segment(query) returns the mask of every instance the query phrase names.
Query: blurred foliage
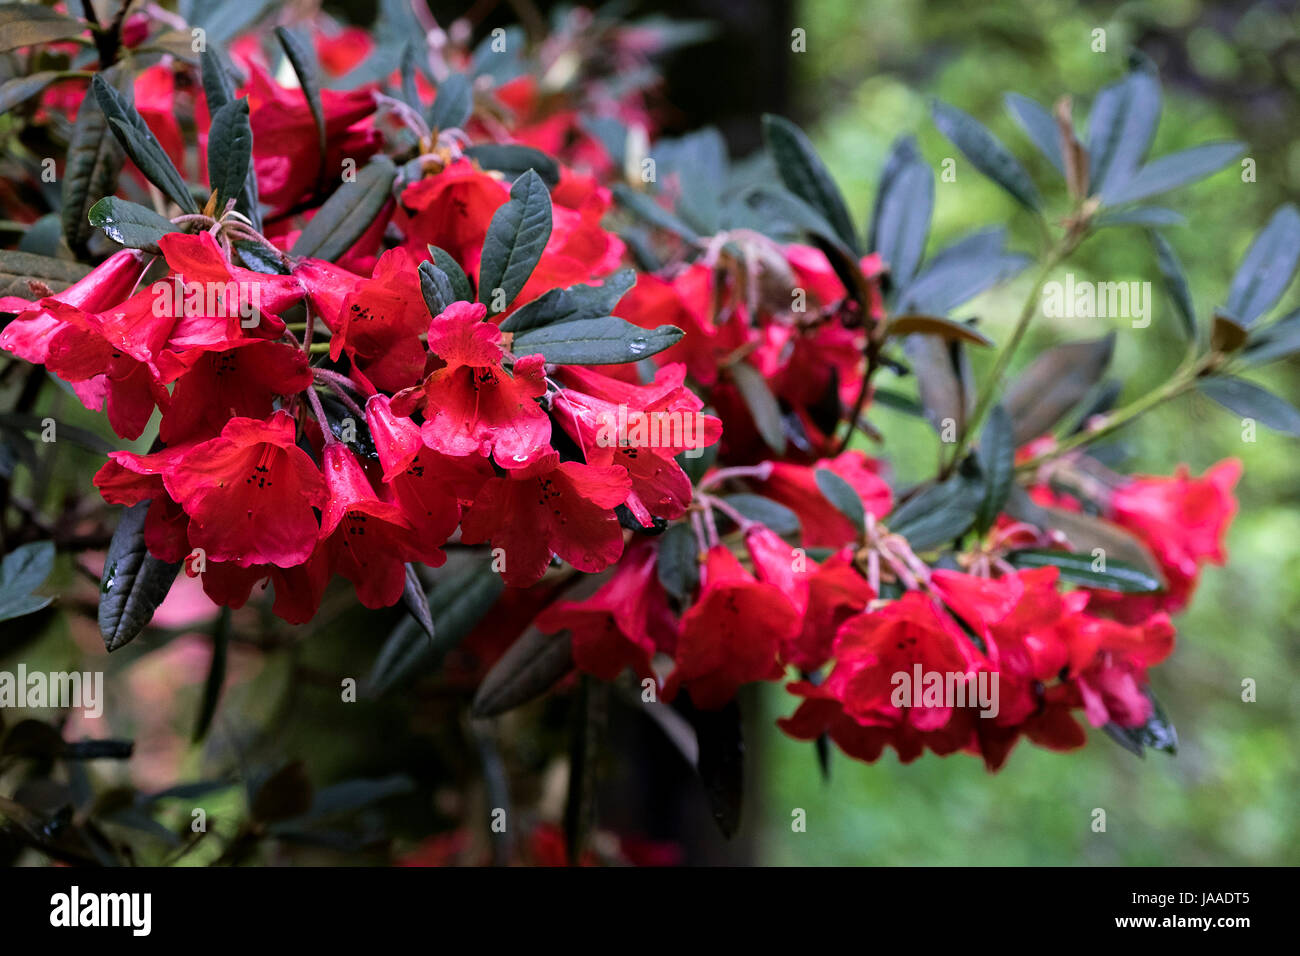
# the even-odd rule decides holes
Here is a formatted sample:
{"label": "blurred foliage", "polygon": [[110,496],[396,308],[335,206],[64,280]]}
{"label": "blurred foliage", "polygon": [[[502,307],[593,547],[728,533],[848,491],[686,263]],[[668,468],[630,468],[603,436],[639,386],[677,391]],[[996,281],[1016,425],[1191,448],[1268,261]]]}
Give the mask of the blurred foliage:
{"label": "blurred foliage", "polygon": [[[904,768],[890,751],[873,767],[835,756],[829,784],[820,782],[813,747],[777,736],[765,756],[760,860],[780,864],[1224,864],[1294,864],[1300,860],[1300,818],[1294,810],[1300,765],[1291,739],[1300,717],[1300,521],[1295,469],[1300,453],[1294,439],[1259,431],[1256,443],[1243,442],[1240,422],[1195,394],[1156,411],[1117,436],[1120,470],[1167,474],[1181,461],[1197,473],[1222,457],[1242,458],[1241,510],[1229,537],[1229,567],[1208,569],[1191,608],[1175,620],[1180,638],[1174,656],[1153,675],[1154,688],[1180,731],[1180,753],[1138,760],[1094,730],[1084,751],[1062,756],[1022,744],[997,776],[969,757],[927,758]],[[1056,178],[1002,106],[1003,92],[1020,92],[1048,106],[1068,92],[1080,129],[1094,92],[1122,75],[1127,49],[1136,44],[1160,65],[1166,105],[1151,155],[1214,139],[1242,139],[1257,165],[1257,182],[1245,183],[1235,166],[1169,198],[1189,224],[1164,230],[1186,267],[1201,322],[1226,295],[1230,277],[1251,238],[1278,205],[1296,198],[1300,169],[1295,90],[1300,77],[1300,16],[1292,4],[1259,3],[1226,9],[1189,0],[1111,5],[1039,0],[1013,6],[909,0],[818,0],[802,5],[793,22],[807,30],[807,54],[797,55],[795,100],[811,118],[807,126],[855,212],[867,211],[888,146],[900,133],[915,132],[931,164],[956,156],[957,181],[937,184],[932,250],[984,222],[1008,221],[1016,250],[1040,251],[1032,219],[960,158],[929,121],[928,99],[935,96],[985,121],[1045,185]],[[1153,280],[1151,327],[1134,330],[1127,321],[1036,318],[1021,361],[1054,342],[1118,332],[1115,369],[1131,397],[1161,381],[1182,354],[1173,307],[1162,292],[1151,252],[1137,230],[1108,230],[1086,243],[1056,275],[1101,281]],[[896,413],[877,409],[872,416],[900,480],[918,477],[933,464],[938,445],[915,445],[916,432]],[[974,301],[967,310],[995,340],[1007,333],[1028,289],[1028,275]],[[1261,381],[1295,401],[1300,391],[1293,359],[1268,368]],[[794,709],[782,691],[765,687],[767,711],[773,719]],[[808,811],[807,833],[791,832],[792,809]],[[1241,681],[1257,680],[1258,703],[1243,703]],[[1094,807],[1107,813],[1106,833],[1090,830]],[[1093,29],[1106,29],[1106,53],[1092,52]],[[1289,312],[1300,299],[1294,286],[1280,305]],[[1050,193],[1064,212],[1064,190]]]}

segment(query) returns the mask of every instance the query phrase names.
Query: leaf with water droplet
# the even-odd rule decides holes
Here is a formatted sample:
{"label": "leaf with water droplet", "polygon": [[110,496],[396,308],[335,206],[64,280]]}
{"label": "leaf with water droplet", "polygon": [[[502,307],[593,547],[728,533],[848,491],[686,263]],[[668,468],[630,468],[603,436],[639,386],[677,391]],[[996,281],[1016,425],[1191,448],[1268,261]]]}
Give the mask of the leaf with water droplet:
{"label": "leaf with water droplet", "polygon": [[114,651],[135,638],[149,622],[158,606],[166,596],[181,566],[181,562],[173,563],[161,561],[149,553],[144,541],[144,525],[150,502],[143,501],[125,510],[110,544],[101,585],[101,598],[98,613],[98,622],[107,650]]}
{"label": "leaf with water droplet", "polygon": [[683,336],[682,330],[668,324],[651,330],[643,329],[615,315],[552,324],[515,335],[513,351],[517,358],[540,352],[550,364],[595,365],[629,363],[648,357],[669,348]]}

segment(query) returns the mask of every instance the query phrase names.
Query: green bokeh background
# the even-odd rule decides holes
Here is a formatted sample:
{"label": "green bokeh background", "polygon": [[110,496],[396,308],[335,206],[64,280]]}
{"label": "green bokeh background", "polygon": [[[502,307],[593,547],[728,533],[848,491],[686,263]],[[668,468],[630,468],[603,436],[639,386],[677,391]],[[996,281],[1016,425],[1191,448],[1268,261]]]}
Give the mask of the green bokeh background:
{"label": "green bokeh background", "polygon": [[[1191,608],[1176,619],[1180,637],[1173,657],[1153,672],[1153,686],[1180,732],[1177,757],[1152,752],[1140,761],[1094,730],[1084,751],[1062,756],[1020,743],[1002,772],[991,776],[976,757],[925,758],[901,767],[892,750],[870,767],[835,753],[830,783],[821,782],[813,746],[780,736],[764,742],[758,859],[774,864],[1293,864],[1300,861],[1300,763],[1297,759],[1300,538],[1300,443],[1260,428],[1255,443],[1244,442],[1239,420],[1195,394],[1160,409],[1121,434],[1125,471],[1169,474],[1182,461],[1196,474],[1225,456],[1242,459],[1241,511],[1229,535],[1229,567],[1207,569]],[[1037,254],[1041,243],[1031,218],[969,165],[929,122],[928,101],[935,96],[982,119],[1028,165],[1057,215],[1065,213],[1064,187],[1001,106],[1003,92],[1018,91],[1048,106],[1068,92],[1081,130],[1094,93],[1120,76],[1131,44],[1150,52],[1161,66],[1166,105],[1151,155],[1217,139],[1242,139],[1256,163],[1257,182],[1246,184],[1235,166],[1161,201],[1185,214],[1189,224],[1165,230],[1187,271],[1201,322],[1224,299],[1235,265],[1275,207],[1294,198],[1300,175],[1300,142],[1295,142],[1298,15],[1262,3],[1228,12],[1193,1],[1082,6],[1056,0],[996,5],[908,0],[819,0],[802,5],[793,22],[807,31],[807,53],[796,55],[796,99],[816,143],[860,221],[868,214],[877,178],[893,136],[912,131],[936,170],[945,157],[957,158],[956,183],[938,182],[931,252],[976,226],[1007,221],[1014,248]],[[1118,332],[1114,372],[1125,384],[1122,402],[1157,384],[1179,361],[1183,347],[1148,244],[1135,229],[1114,229],[1091,239],[1055,276],[1102,281],[1154,280],[1151,327],[1136,330],[1126,321],[1037,318],[1021,359],[1054,342]],[[878,409],[871,418],[886,435],[882,453],[903,482],[932,470],[938,445],[894,412]],[[1030,287],[1028,274],[972,303],[957,314],[978,316],[993,339],[1004,338]],[[1253,377],[1294,401],[1300,398],[1295,362],[1288,360]],[[763,698],[770,720],[794,710],[790,695],[771,687]],[[1242,679],[1257,681],[1257,703],[1242,702]],[[791,829],[794,808],[807,811],[806,833]],[[1106,53],[1092,52],[1095,28],[1106,29]],[[1106,832],[1091,829],[1095,807],[1106,811]],[[1300,303],[1294,286],[1274,316]]]}

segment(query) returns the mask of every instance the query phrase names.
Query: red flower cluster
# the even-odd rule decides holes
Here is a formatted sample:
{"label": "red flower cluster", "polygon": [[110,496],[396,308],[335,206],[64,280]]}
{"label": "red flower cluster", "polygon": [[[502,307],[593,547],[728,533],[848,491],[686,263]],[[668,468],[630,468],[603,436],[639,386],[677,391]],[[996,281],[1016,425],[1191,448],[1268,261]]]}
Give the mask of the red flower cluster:
{"label": "red flower cluster", "polygon": [[[1239,466],[1224,462],[1203,477],[1141,478],[1111,490],[1105,514],[1152,552],[1168,585],[1161,593],[1122,594],[1065,583],[1055,567],[1016,568],[1008,559],[1019,548],[1077,550],[1075,541],[1002,515],[950,550],[942,567],[923,561],[891,524],[896,501],[883,467],[840,437],[869,406],[886,332],[886,298],[900,267],[847,249],[845,235],[814,247],[731,227],[701,239],[665,234],[635,256],[619,235],[612,182],[623,164],[592,134],[579,104],[542,92],[534,78],[468,83],[466,117],[439,131],[420,118],[455,87],[416,76],[405,105],[384,93],[403,79],[318,96],[281,86],[257,41],[245,39],[232,50],[243,73],[261,232],[228,204],[173,219],[176,231],[110,256],[63,292],[0,300],[13,318],[0,333],[0,347],[61,377],[126,440],[139,439],[159,411],[158,441],[149,452],[114,451],[94,479],[106,502],[150,505],[143,534],[150,553],[199,577],[214,602],[239,609],[262,582],[274,582],[274,612],[293,624],[311,620],[335,574],[349,580],[363,606],[382,609],[401,600],[411,564],[442,566],[448,543],[481,548],[509,588],[532,589],[553,567],[606,576],[583,601],[549,588],[535,623],[545,633],[569,632],[576,668],[607,681],[630,669],[669,701],[684,693],[698,709],[719,709],[749,682],[785,680],[802,703],[780,726],[800,740],[829,736],[850,756],[873,761],[890,745],[908,762],[924,751],[977,753],[995,770],[1021,736],[1055,750],[1084,743],[1076,709],[1094,726],[1141,727],[1152,715],[1146,672],[1173,650],[1168,614],[1186,605],[1204,561],[1221,562]],[[186,66],[154,65],[135,78],[135,104],[176,168],[204,180],[214,114]],[[293,254],[296,241],[324,221],[325,181],[391,153],[403,166],[349,247],[324,258]],[[544,218],[522,198],[542,177],[534,167],[523,175],[480,147],[548,152]],[[321,66],[337,76],[367,57],[365,35],[315,36]],[[642,95],[595,103],[594,113],[645,133],[654,126]],[[968,341],[975,333],[947,320],[913,316],[913,332]],[[200,147],[192,163],[176,114],[193,114]],[[1045,484],[1030,491],[1042,505],[1079,506]],[[557,353],[555,330],[584,328]],[[658,198],[686,188],[670,172]],[[619,57],[642,55],[625,36]]]}

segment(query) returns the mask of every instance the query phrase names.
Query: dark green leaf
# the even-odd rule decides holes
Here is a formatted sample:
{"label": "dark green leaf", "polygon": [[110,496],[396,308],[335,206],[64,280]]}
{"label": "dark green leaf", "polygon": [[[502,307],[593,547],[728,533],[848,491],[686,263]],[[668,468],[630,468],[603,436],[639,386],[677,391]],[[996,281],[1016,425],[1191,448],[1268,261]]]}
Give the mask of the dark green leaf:
{"label": "dark green leaf", "polygon": [[606,316],[601,318],[576,320],[534,329],[517,335],[511,349],[518,358],[540,352],[550,364],[595,365],[635,362],[661,352],[676,343],[684,335],[680,329],[666,325],[648,331],[616,316]]}
{"label": "dark green leaf", "polygon": [[417,66],[417,47],[415,42],[408,42],[403,48],[400,66],[401,99],[414,110],[418,111],[422,105],[417,86],[416,74]]}
{"label": "dark green leaf", "polygon": [[1300,214],[1292,204],[1286,204],[1277,210],[1266,227],[1254,241],[1233,278],[1225,308],[1242,326],[1248,326],[1277,302],[1291,281],[1300,257]]}
{"label": "dark green leaf", "polygon": [[[38,94],[61,77],[60,71],[40,71],[28,75],[16,77],[0,84],[0,113],[7,113]],[[6,6],[0,6],[0,10],[8,9]]]}
{"label": "dark green leaf", "polygon": [[925,551],[956,539],[967,531],[974,522],[983,497],[983,485],[959,474],[940,484],[934,485],[913,496],[895,510],[885,521],[890,531],[904,536],[914,550]]}
{"label": "dark green leaf", "polygon": [[1103,376],[1113,354],[1115,335],[1111,333],[1099,339],[1063,344],[1044,351],[1013,381],[1006,391],[1004,401],[1013,424],[1014,443],[1018,447],[1028,441],[1046,434],[1071,409],[1084,399]]}
{"label": "dark green leaf", "polygon": [[181,230],[167,219],[148,208],[113,196],[107,196],[100,200],[89,210],[88,219],[91,225],[103,230],[108,237],[126,247],[145,250],[156,255],[161,252],[158,242],[164,236]]}
{"label": "dark green leaf", "polygon": [[92,90],[109,123],[110,128],[127,154],[145,176],[186,213],[195,214],[199,212],[199,208],[179,172],[137,110],[99,73],[92,78]]}
{"label": "dark green leaf", "polygon": [[673,213],[664,208],[649,195],[634,190],[622,183],[617,183],[613,189],[613,194],[618,203],[651,224],[675,234],[688,243],[693,243],[700,238],[698,233]]}
{"label": "dark green leaf", "polygon": [[218,616],[212,639],[212,654],[199,711],[191,740],[196,743],[204,739],[215,716],[226,674],[229,644],[231,633],[231,610],[223,607]]}
{"label": "dark green leaf", "polygon": [[845,517],[850,521],[859,533],[865,532],[865,510],[860,495],[846,480],[828,468],[818,468],[815,472],[815,481],[823,496]]}
{"label": "dark green leaf", "polygon": [[1016,446],[1010,418],[1002,405],[998,404],[993,407],[980,435],[979,460],[984,479],[985,489],[976,518],[976,531],[982,534],[991,528],[1004,506],[1014,480],[1014,457]]}
{"label": "dark green leaf", "polygon": [[669,527],[660,540],[657,562],[657,577],[664,589],[683,606],[689,606],[699,585],[699,547],[694,533],[688,523],[682,522]]}
{"label": "dark green leaf", "polygon": [[1294,354],[1300,350],[1300,309],[1290,313],[1269,326],[1254,330],[1250,335],[1240,358],[1250,366],[1262,365]]}
{"label": "dark green leaf", "polygon": [[428,249],[434,263],[449,279],[455,297],[454,301],[473,301],[475,297],[469,280],[461,267],[450,254],[437,246],[429,245]]}
{"label": "dark green leaf", "polygon": [[729,177],[725,140],[716,128],[708,127],[677,138],[664,137],[656,141],[652,155],[658,165],[658,178],[674,177],[680,190],[676,210],[701,234],[711,235],[722,229],[722,199]]}
{"label": "dark green leaf", "polygon": [[529,628],[505,653],[491,669],[480,685],[471,704],[471,716],[481,718],[497,716],[534,699],[545,693],[573,669],[571,636],[567,630],[554,635],[544,635],[535,626]]}
{"label": "dark green leaf", "polygon": [[1267,427],[1294,436],[1300,436],[1300,411],[1287,401],[1256,385],[1241,379],[1224,376],[1215,376],[1197,381],[1200,391],[1228,410],[1246,418],[1256,419]]}
{"label": "dark green leaf", "polygon": [[913,137],[905,136],[896,141],[886,162],[876,196],[867,247],[880,254],[889,270],[891,281],[898,288],[905,287],[912,278],[921,262],[929,232],[934,198],[934,173],[919,155]]}
{"label": "dark green leaf", "polygon": [[[513,301],[525,284],[539,261],[551,234],[552,226],[552,206],[546,187],[536,172],[530,169],[522,174],[512,185],[510,199],[495,212],[489,225],[482,251],[478,296],[480,301],[488,305],[490,315],[502,311]],[[504,302],[495,294],[498,288],[504,293]]]}
{"label": "dark green leaf", "polygon": [[765,113],[762,118],[763,134],[780,176],[787,189],[814,208],[832,227],[839,240],[850,249],[860,254],[860,243],[842,195],[807,137],[796,125],[781,117]]}
{"label": "dark green leaf", "polygon": [[1158,158],[1145,166],[1112,193],[1104,195],[1106,202],[1115,205],[1141,200],[1205,178],[1221,169],[1242,153],[1245,148],[1242,143],[1225,142],[1205,144]]}
{"label": "dark green leaf", "polygon": [[919,402],[904,394],[884,388],[874,387],[871,394],[873,404],[888,408],[917,417],[925,417],[925,409]]}
{"label": "dark green leaf", "polygon": [[12,3],[0,5],[0,52],[6,52],[24,47],[46,44],[79,36],[90,29],[85,21],[72,18],[41,5]]}
{"label": "dark green leaf", "polygon": [[[222,108],[236,99],[236,84],[223,55],[214,48],[210,47],[201,54],[202,70],[202,80],[209,112],[214,116]],[[255,230],[262,231],[262,220],[256,174],[250,162],[241,192],[237,196],[236,211],[246,216]],[[212,148],[210,141],[209,153]]]}
{"label": "dark green leaf", "polygon": [[445,272],[431,262],[421,262],[418,268],[421,292],[427,308],[431,316],[435,317],[443,313],[451,303],[458,300],[450,279]]}
{"label": "dark green leaf", "polygon": [[456,128],[462,128],[471,116],[473,103],[473,91],[471,79],[464,73],[452,73],[438,85],[434,102],[429,110],[428,121],[430,128],[435,131]]}
{"label": "dark green leaf", "polygon": [[826,252],[839,275],[842,259],[858,268],[857,255],[842,241],[829,221],[817,210],[803,199],[781,186],[763,183],[747,190],[744,194],[751,210],[765,225],[766,231],[779,235],[779,226],[784,221],[794,233],[806,233],[831,250]]}
{"label": "dark green leaf", "polygon": [[[1162,590],[1162,582],[1134,566],[1101,557],[1096,559],[1090,555],[1061,551],[1028,549],[1009,552],[1006,558],[1013,567],[1020,568],[1057,567],[1062,581],[1079,586],[1128,593],[1150,593]],[[1103,569],[1095,569],[1100,560]]]}
{"label": "dark green leaf", "polygon": [[57,256],[63,252],[64,248],[60,217],[58,213],[47,213],[28,225],[18,244],[18,250],[40,255]]}
{"label": "dark green leaf", "polygon": [[798,535],[801,530],[801,523],[797,514],[786,506],[763,496],[752,494],[741,493],[725,496],[723,501],[749,519],[761,523],[778,535]]}
{"label": "dark green leaf", "polygon": [[1152,141],[1161,111],[1161,101],[1158,81],[1150,64],[1144,59],[1134,59],[1131,71],[1123,80],[1104,89],[1097,95],[1089,120],[1088,143],[1091,177],[1090,194],[1095,195],[1109,195],[1125,184],[1136,172]]}
{"label": "dark green leaf", "polygon": [[107,649],[111,652],[123,646],[136,637],[150,621],[156,609],[168,593],[182,563],[161,562],[149,553],[144,542],[144,522],[150,503],[145,501],[125,509],[112,539],[105,560],[98,614],[98,624]]}
{"label": "dark green leaf", "polygon": [[1033,182],[1021,164],[994,135],[975,119],[957,108],[937,101],[932,106],[933,121],[940,130],[978,170],[998,184],[1026,208],[1036,212],[1041,204]]}
{"label": "dark green leaf", "polygon": [[[116,450],[117,446],[91,431],[59,422],[57,428],[58,441],[66,441],[101,455],[106,455],[111,451]],[[8,428],[37,433],[41,432],[45,426],[45,417],[40,415],[12,412],[0,414],[0,430]]]}
{"label": "dark green leaf", "polygon": [[38,297],[29,284],[33,281],[58,293],[90,273],[90,267],[79,263],[20,251],[0,250],[0,295],[33,298]]}
{"label": "dark green leaf", "polygon": [[1065,166],[1061,146],[1061,130],[1053,116],[1035,100],[1017,93],[1007,93],[1004,97],[1004,103],[1010,113],[1031,141],[1062,175],[1065,175]]}
{"label": "dark green leaf", "polygon": [[380,155],[373,158],[357,175],[355,181],[342,183],[306,225],[291,250],[293,255],[334,261],[351,249],[356,242],[372,225],[390,199],[392,186],[397,174],[396,166],[385,156]]}
{"label": "dark green leaf", "polygon": [[228,0],[196,0],[188,19],[191,26],[202,27],[207,31],[207,46],[223,47],[263,16],[272,5],[272,0],[243,0],[235,4]]}
{"label": "dark green leaf", "polygon": [[71,249],[82,249],[94,230],[87,217],[91,207],[102,198],[112,194],[126,155],[114,136],[110,135],[105,114],[94,97],[85,97],[80,106],[69,143],[62,192],[62,217],[63,233]]}
{"label": "dark green leaf", "polygon": [[215,48],[209,47],[201,52],[201,79],[209,114],[214,115],[220,109],[236,98],[236,85],[219,51]]}
{"label": "dark green leaf", "polygon": [[1031,261],[1027,256],[1003,252],[1006,231],[999,226],[974,233],[952,244],[936,255],[902,293],[896,310],[900,312],[914,311],[929,314],[944,314],[1001,281],[1022,271]]}
{"label": "dark green leaf", "polygon": [[405,618],[391,633],[372,667],[367,683],[373,694],[380,695],[403,682],[417,672],[434,670],[440,665],[445,655],[471,632],[496,603],[504,587],[501,578],[485,563],[476,563],[439,578],[427,594],[427,604],[432,612],[432,624],[435,636],[432,640],[412,618]]}
{"label": "dark green leaf", "polygon": [[783,454],[786,447],[786,437],[779,404],[762,373],[745,361],[739,361],[729,367],[730,376],[752,416],[756,427],[765,444],[777,454]]}
{"label": "dark green leaf", "polygon": [[314,823],[335,816],[354,814],[384,800],[414,791],[414,784],[410,777],[403,774],[394,774],[380,778],[362,778],[343,781],[316,791],[306,812],[291,819],[294,824]]}
{"label": "dark green leaf", "polygon": [[1156,252],[1157,264],[1168,293],[1180,320],[1180,329],[1189,341],[1196,338],[1195,310],[1181,263],[1172,247],[1163,236],[1153,230],[1148,230],[1148,236]]}
{"label": "dark green leaf", "polygon": [[508,178],[516,180],[526,172],[533,171],[548,188],[558,185],[560,178],[558,162],[541,151],[525,145],[484,143],[465,148],[465,154],[476,161],[485,170],[501,172]]}
{"label": "dark green leaf", "polygon": [[622,269],[605,278],[602,285],[575,285],[565,289],[553,289],[536,299],[522,306],[506,318],[500,325],[502,331],[520,333],[545,326],[583,319],[593,319],[610,315],[620,299],[636,282],[636,272],[631,269]]}
{"label": "dark green leaf", "polygon": [[287,271],[282,256],[279,250],[268,247],[259,242],[239,239],[233,242],[234,249],[248,269],[268,275],[285,275]]}
{"label": "dark green leaf", "polygon": [[226,104],[213,114],[208,143],[208,169],[211,188],[216,191],[218,198],[217,213],[223,210],[227,201],[238,198],[243,189],[251,163],[252,147],[252,134],[249,118],[249,106],[246,97]]}
{"label": "dark green leaf", "polygon": [[0,622],[35,612],[51,603],[52,598],[32,594],[34,590],[42,585],[53,567],[55,551],[52,541],[29,543],[16,548],[4,557],[0,569]]}
{"label": "dark green leaf", "polygon": [[1091,553],[1099,549],[1108,562],[1117,561],[1136,568],[1160,582],[1162,590],[1167,584],[1157,562],[1146,545],[1131,532],[1112,522],[1086,514],[1058,508],[1037,505],[1023,489],[1014,486],[1007,502],[1007,513],[1021,521],[1025,521],[1045,530],[1061,531],[1072,550]]}
{"label": "dark green leaf", "polygon": [[283,26],[277,26],[274,32],[289,61],[296,76],[314,121],[317,137],[317,145],[322,171],[327,153],[327,129],[321,97],[319,79],[309,51],[293,33]]}

